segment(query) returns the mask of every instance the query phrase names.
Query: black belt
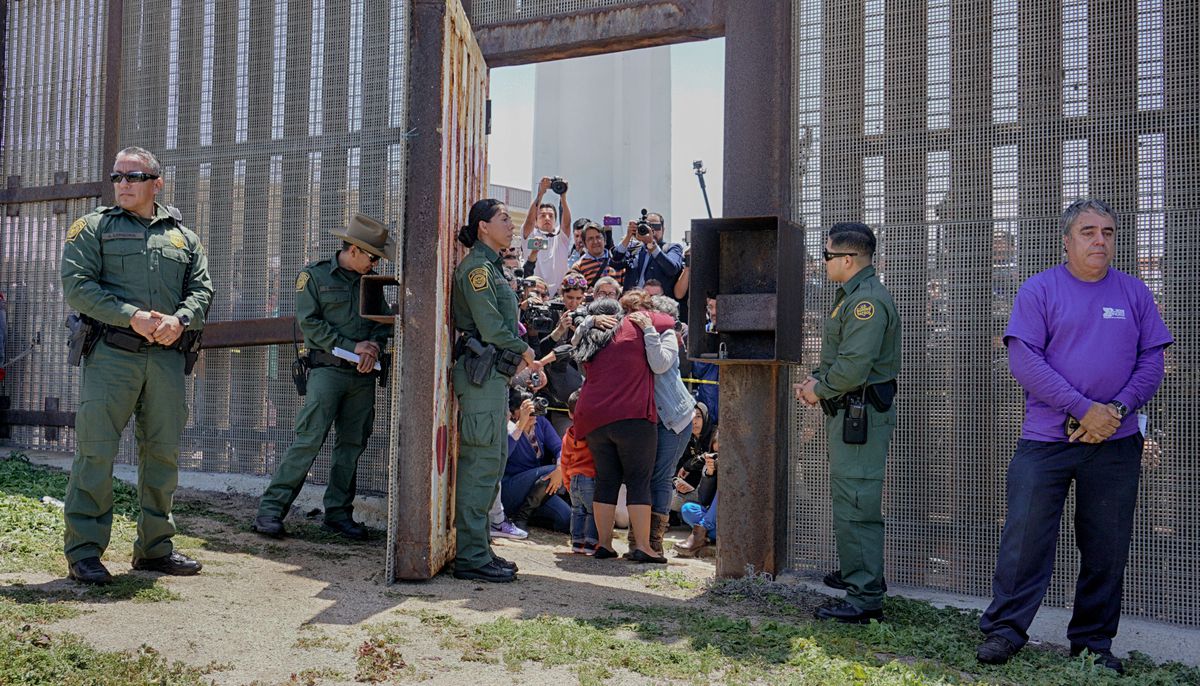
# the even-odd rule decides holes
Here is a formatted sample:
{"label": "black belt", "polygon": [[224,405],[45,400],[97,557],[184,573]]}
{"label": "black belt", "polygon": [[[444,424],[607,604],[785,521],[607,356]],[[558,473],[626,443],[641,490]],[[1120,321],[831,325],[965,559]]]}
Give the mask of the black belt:
{"label": "black belt", "polygon": [[830,415],[836,414],[836,410],[847,408],[850,399],[864,399],[872,405],[878,412],[886,412],[892,405],[897,389],[896,379],[866,386],[862,392],[854,391],[837,397],[822,401],[823,408]]}
{"label": "black belt", "polygon": [[129,352],[144,352],[153,347],[182,351],[180,344],[183,339],[182,335],[174,344],[167,346],[147,341],[143,336],[131,328],[108,325],[104,325],[103,339],[105,343],[115,348]]}
{"label": "black belt", "polygon": [[347,369],[357,369],[357,365],[349,361],[336,356],[330,353],[318,350],[309,350],[307,354],[308,365],[313,368],[327,367],[331,367]]}

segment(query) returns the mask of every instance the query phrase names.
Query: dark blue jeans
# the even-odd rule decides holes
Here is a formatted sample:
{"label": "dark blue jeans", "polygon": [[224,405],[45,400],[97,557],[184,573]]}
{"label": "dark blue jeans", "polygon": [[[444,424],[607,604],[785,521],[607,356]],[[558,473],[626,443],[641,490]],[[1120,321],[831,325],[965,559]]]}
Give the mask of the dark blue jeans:
{"label": "dark blue jeans", "polygon": [[[555,465],[546,465],[502,478],[501,483],[501,497],[506,515],[510,517],[517,513],[533,489],[546,489],[548,475],[555,470]],[[531,522],[536,521],[547,528],[564,533],[570,531],[571,506],[557,494],[553,494],[532,512]]]}
{"label": "dark blue jeans", "polygon": [[669,514],[673,491],[672,478],[675,474],[678,462],[686,449],[691,437],[691,426],[686,427],[682,433],[674,433],[660,421],[657,425],[658,442],[651,482],[651,497],[652,511],[664,515]]}
{"label": "dark blue jeans", "polygon": [[1110,650],[1120,619],[1123,578],[1130,542],[1139,477],[1143,440],[1139,433],[1127,437],[1097,444],[1019,440],[1007,476],[1007,516],[1001,539],[993,585],[994,599],[980,620],[980,629],[987,635],[999,634],[1019,647],[1028,641],[1028,629],[1042,601],[1052,574],[1061,517],[1072,480],[1076,487],[1075,532],[1081,560],[1068,636],[1073,649]]}
{"label": "dark blue jeans", "polygon": [[584,475],[572,475],[569,490],[572,508],[571,521],[571,539],[573,545],[596,545],[598,541],[598,535],[593,512],[593,503],[595,479]]}

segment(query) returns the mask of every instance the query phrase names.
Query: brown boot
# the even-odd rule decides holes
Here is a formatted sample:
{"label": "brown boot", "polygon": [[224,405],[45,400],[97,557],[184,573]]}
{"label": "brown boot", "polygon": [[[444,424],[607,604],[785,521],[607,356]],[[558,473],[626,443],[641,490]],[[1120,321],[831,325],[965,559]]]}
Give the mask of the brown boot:
{"label": "brown boot", "polygon": [[663,554],[663,544],[664,536],[669,527],[669,515],[656,513],[652,513],[649,541],[650,548],[661,557]]}
{"label": "brown boot", "polygon": [[682,543],[676,545],[674,549],[678,557],[694,558],[700,550],[708,545],[708,533],[706,528],[701,525],[694,525],[692,531],[687,540]]}

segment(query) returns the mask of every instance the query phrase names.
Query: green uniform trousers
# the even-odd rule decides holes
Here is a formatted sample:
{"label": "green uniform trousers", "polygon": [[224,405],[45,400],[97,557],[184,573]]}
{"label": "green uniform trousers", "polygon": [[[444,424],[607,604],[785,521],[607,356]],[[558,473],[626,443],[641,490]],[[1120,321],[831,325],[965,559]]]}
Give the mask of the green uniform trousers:
{"label": "green uniform trousers", "polygon": [[135,558],[155,558],[169,555],[173,549],[171,540],[176,531],[171,512],[178,476],[179,439],[187,419],[183,353],[154,346],[144,352],[129,352],[113,348],[100,340],[81,367],[82,386],[76,420],[77,447],[65,498],[64,516],[66,524],[64,550],[69,563],[102,555],[110,541],[113,504],[112,473],[123,430],[132,415],[136,416],[135,435],[138,446],[138,486],[139,512],[133,554]]}
{"label": "green uniform trousers", "polygon": [[459,453],[456,467],[455,520],[457,550],[455,564],[458,569],[474,569],[492,562],[493,556],[490,545],[488,513],[498,492],[500,480],[506,465],[508,453],[507,425],[508,379],[494,370],[481,387],[470,384],[461,357],[453,367],[453,387],[459,402]]}
{"label": "green uniform trousers", "polygon": [[285,517],[302,488],[309,471],[323,445],[331,427],[336,426],[336,436],[333,448],[329,478],[324,497],[325,521],[342,521],[352,519],[358,461],[372,432],[375,412],[375,375],[362,375],[354,370],[329,367],[318,367],[310,371],[304,405],[296,417],[294,442],[276,468],[272,481],[261,498],[258,512],[259,516]]}
{"label": "green uniform trousers", "polygon": [[881,414],[868,404],[868,441],[861,445],[847,445],[841,441],[845,411],[841,409],[835,417],[827,417],[826,426],[829,442],[832,512],[841,574],[848,586],[846,600],[859,609],[872,610],[881,608],[884,595],[882,588],[884,573],[884,526],[882,514],[882,495],[887,451],[895,425],[895,408]]}

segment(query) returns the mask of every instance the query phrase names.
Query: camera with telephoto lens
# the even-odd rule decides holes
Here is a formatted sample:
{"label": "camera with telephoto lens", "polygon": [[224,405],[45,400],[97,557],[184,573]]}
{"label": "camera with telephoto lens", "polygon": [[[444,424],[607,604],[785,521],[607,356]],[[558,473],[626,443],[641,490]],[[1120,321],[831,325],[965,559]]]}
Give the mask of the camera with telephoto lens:
{"label": "camera with telephoto lens", "polygon": [[547,414],[549,403],[548,399],[536,396],[532,398],[532,400],[534,407],[532,413],[535,416],[544,416]]}
{"label": "camera with telephoto lens", "polygon": [[550,190],[560,196],[564,194],[568,191],[568,183],[563,177],[553,177],[550,181]]}
{"label": "camera with telephoto lens", "polygon": [[651,229],[650,224],[648,221],[648,210],[644,208],[640,210],[640,218],[636,221],[637,233],[642,236],[646,236],[651,235]]}
{"label": "camera with telephoto lens", "polygon": [[558,322],[558,317],[550,305],[531,301],[527,306],[522,316],[522,320],[528,330],[538,335],[543,335],[553,330]]}

